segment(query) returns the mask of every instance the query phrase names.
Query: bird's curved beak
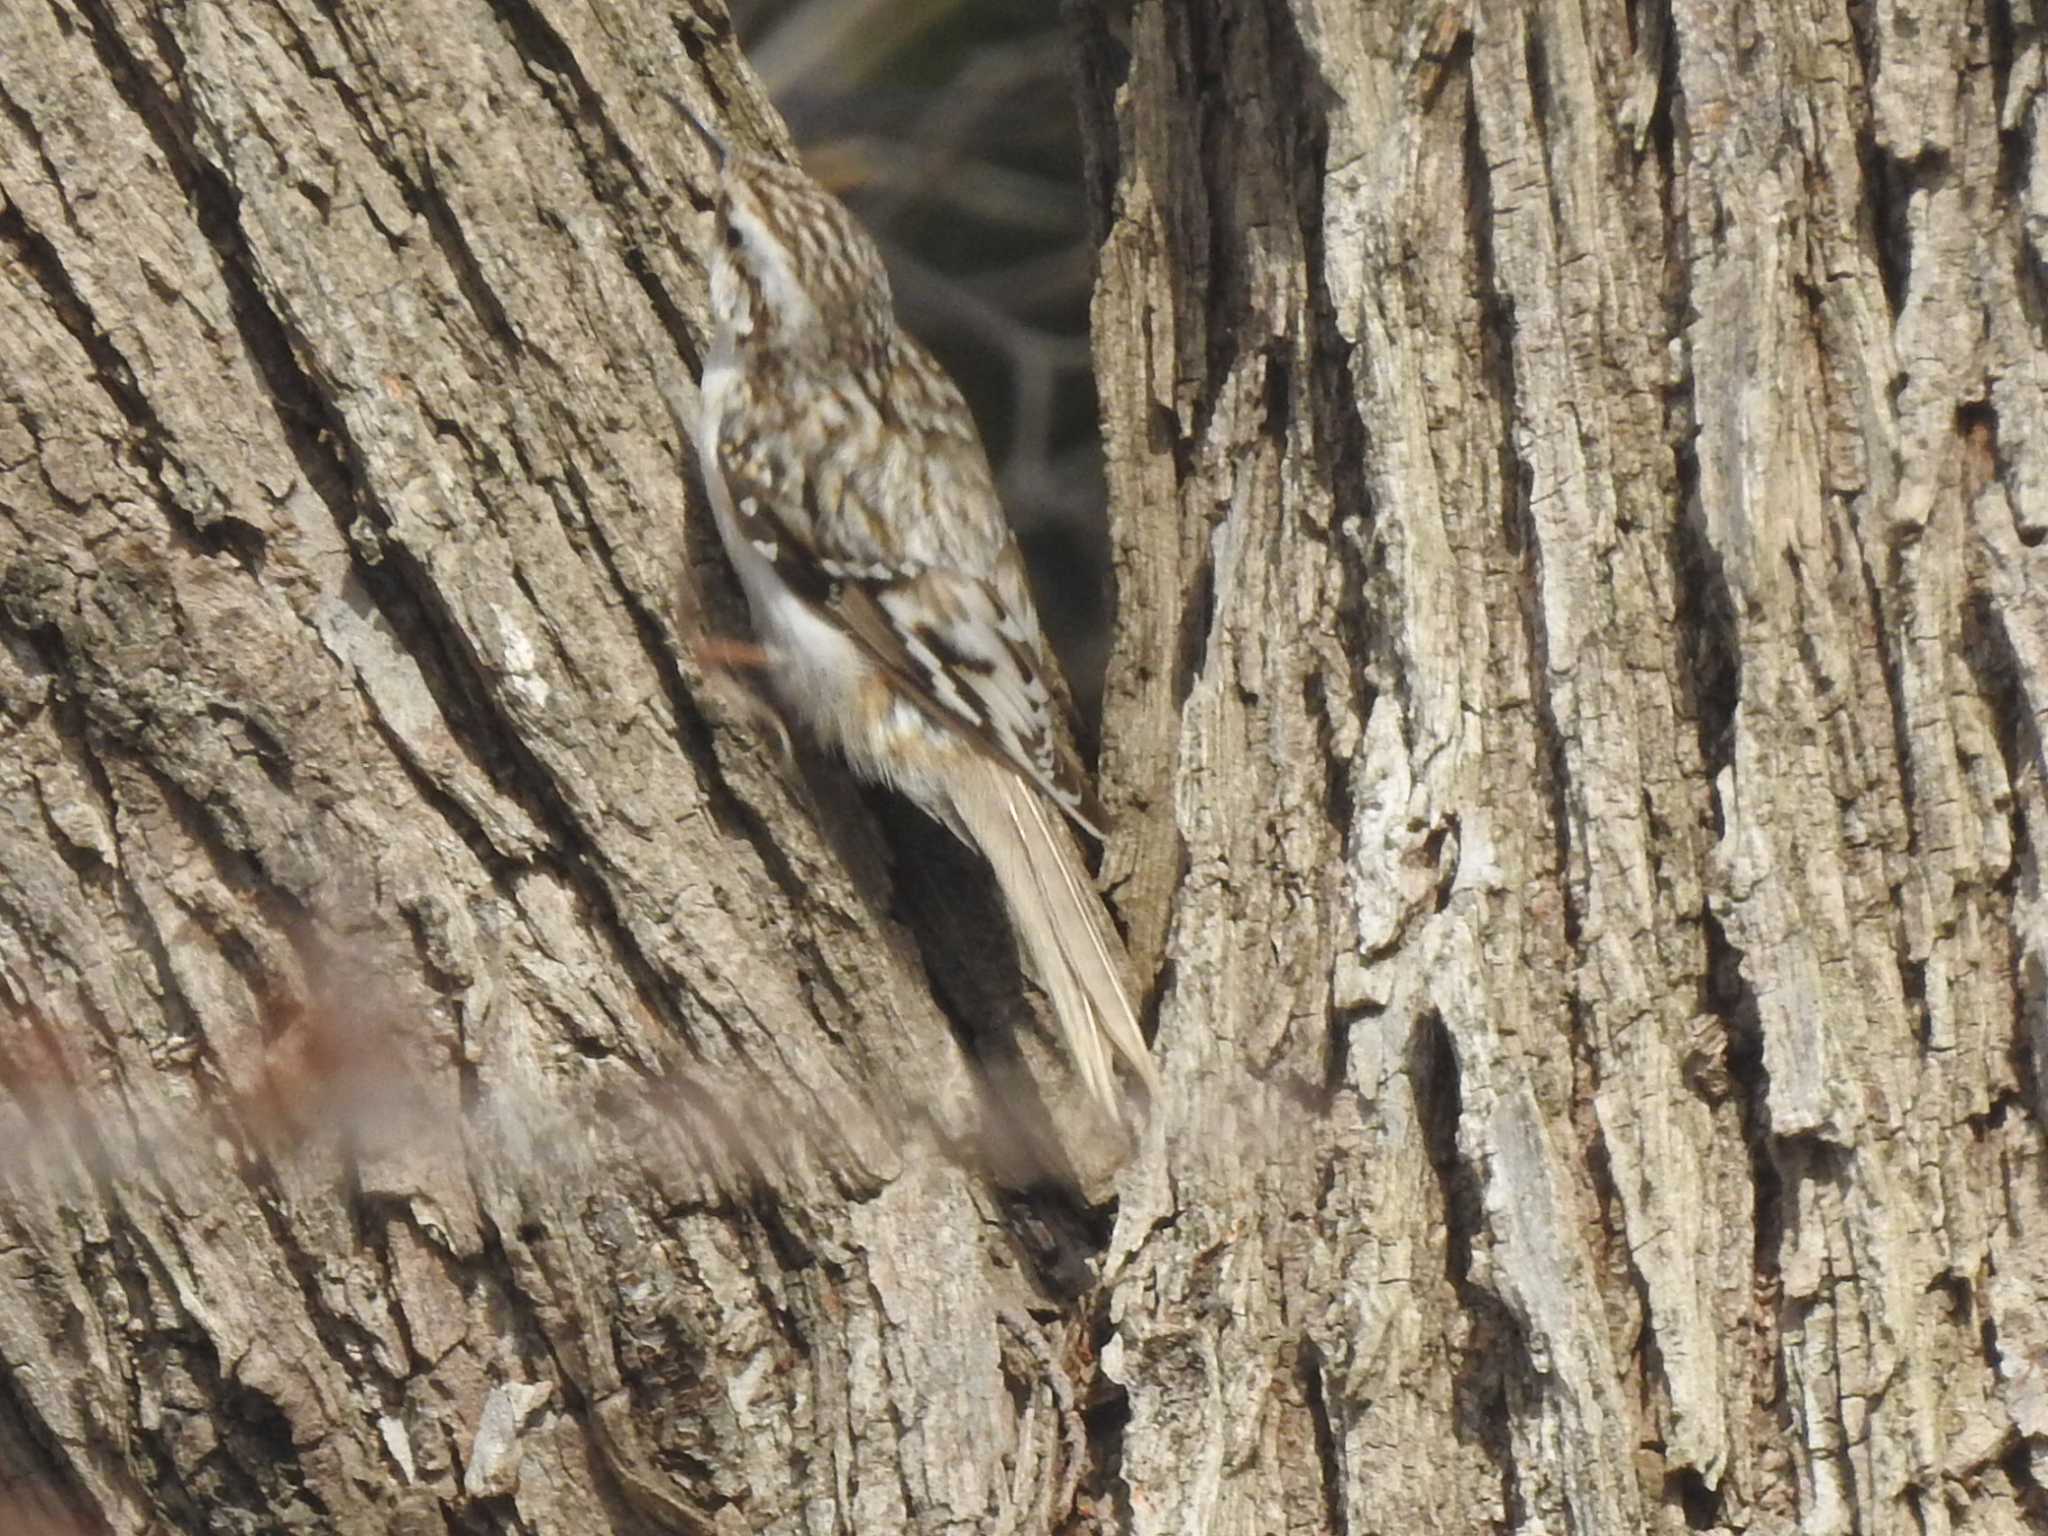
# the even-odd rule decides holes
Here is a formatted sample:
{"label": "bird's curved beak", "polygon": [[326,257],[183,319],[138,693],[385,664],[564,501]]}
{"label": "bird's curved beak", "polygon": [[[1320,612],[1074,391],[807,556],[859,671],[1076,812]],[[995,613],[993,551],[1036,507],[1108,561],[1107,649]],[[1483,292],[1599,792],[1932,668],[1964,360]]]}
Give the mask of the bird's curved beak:
{"label": "bird's curved beak", "polygon": [[722,172],[733,155],[729,141],[709,126],[696,110],[674,93],[664,90],[664,96],[712,152]]}

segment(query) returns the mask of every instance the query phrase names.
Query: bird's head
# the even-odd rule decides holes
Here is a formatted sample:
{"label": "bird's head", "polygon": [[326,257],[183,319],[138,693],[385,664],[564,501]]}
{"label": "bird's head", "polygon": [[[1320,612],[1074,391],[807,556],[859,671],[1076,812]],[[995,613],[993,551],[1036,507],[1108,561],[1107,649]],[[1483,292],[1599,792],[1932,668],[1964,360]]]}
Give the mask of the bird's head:
{"label": "bird's head", "polygon": [[802,171],[772,158],[735,149],[691,116],[691,120],[718,157],[720,172],[711,280],[714,317],[737,345],[816,355],[840,351],[863,352],[884,342],[895,327],[887,272],[875,243],[843,203]]}

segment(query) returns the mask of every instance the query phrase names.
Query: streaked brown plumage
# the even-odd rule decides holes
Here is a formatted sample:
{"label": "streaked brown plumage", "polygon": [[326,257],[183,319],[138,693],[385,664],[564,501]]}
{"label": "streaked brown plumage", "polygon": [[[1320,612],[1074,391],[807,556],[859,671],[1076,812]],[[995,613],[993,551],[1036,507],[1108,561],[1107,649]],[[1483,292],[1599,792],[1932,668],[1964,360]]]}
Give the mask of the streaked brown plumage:
{"label": "streaked brown plumage", "polygon": [[742,581],[777,690],[795,715],[866,777],[896,787],[990,860],[1015,925],[1087,1088],[1113,1117],[1120,1109],[1112,1051],[1153,1091],[1158,1080],[1129,996],[1124,948],[1093,887],[1068,819],[1099,836],[1105,822],[1055,714],[1065,700],[973,420],[953,383],[927,351],[897,328],[887,277],[873,242],[838,200],[794,167],[734,150],[697,123],[720,162],[720,193],[711,287],[717,334],[703,374],[696,437],[723,542]]}

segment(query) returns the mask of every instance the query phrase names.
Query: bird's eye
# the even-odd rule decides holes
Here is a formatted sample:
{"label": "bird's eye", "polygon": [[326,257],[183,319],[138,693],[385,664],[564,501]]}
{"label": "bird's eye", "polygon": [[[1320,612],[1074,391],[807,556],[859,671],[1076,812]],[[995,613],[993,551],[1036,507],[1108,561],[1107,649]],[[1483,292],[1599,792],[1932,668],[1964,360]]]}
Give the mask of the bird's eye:
{"label": "bird's eye", "polygon": [[728,223],[724,233],[724,242],[728,250],[738,250],[742,243],[742,237],[741,233],[736,225]]}

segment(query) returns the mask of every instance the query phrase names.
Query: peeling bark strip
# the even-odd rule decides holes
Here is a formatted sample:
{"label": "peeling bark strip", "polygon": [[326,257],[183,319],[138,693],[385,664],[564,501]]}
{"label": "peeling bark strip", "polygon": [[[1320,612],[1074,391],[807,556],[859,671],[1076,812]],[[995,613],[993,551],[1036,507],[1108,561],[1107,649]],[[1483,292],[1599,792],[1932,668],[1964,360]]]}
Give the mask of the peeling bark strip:
{"label": "peeling bark strip", "polygon": [[0,1520],[5,1530],[223,1531],[2019,1531],[2048,1514],[2047,923],[2039,843],[2048,822],[2048,108],[2039,4],[1592,7],[1152,0],[1071,6],[1104,240],[1096,315],[1122,589],[1102,780],[1121,821],[1104,872],[1155,993],[1167,1096],[1107,1226],[1063,1196],[1019,1189],[1067,1094],[973,876],[899,887],[864,807],[829,768],[793,787],[755,736],[711,715],[670,608],[679,566],[728,599],[662,392],[688,394],[702,317],[702,165],[660,92],[724,104],[736,131],[777,132],[714,4],[44,0],[0,10]]}

